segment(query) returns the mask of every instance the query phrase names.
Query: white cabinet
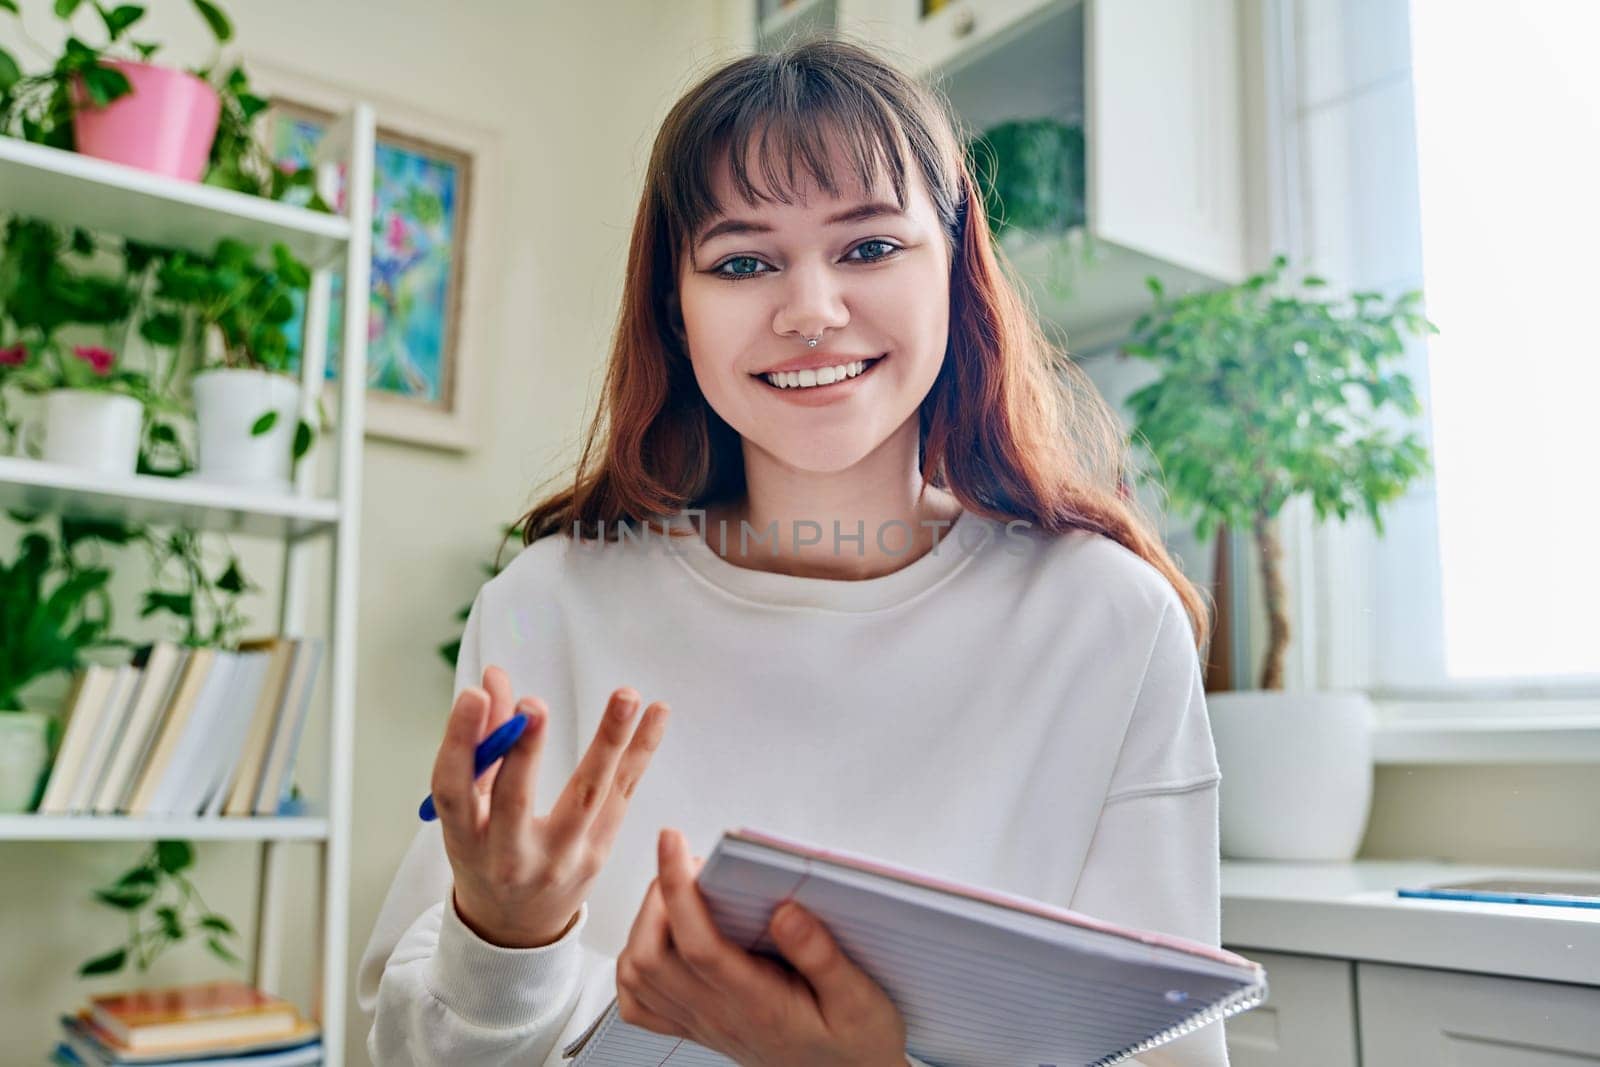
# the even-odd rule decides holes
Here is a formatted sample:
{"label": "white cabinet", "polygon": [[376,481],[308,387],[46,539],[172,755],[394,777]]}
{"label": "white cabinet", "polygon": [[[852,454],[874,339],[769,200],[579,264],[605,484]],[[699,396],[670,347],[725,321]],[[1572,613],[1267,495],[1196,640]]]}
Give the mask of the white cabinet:
{"label": "white cabinet", "polygon": [[1600,871],[1565,868],[1509,867],[1424,859],[1358,860],[1347,863],[1222,860],[1222,944],[1267,968],[1268,999],[1262,1006],[1224,1021],[1233,1067],[1287,1064],[1409,1067],[1600,1067],[1600,912],[1588,908],[1401,897],[1401,889],[1491,878],[1530,881],[1600,879]]}
{"label": "white cabinet", "polygon": [[[1600,988],[1539,981],[1360,962],[1356,963],[1363,1067],[1412,1067],[1419,1064],[1449,1064],[1458,1067],[1577,1067],[1584,1064],[1600,1064]],[[1596,979],[1600,982],[1600,963],[1596,964]]]}
{"label": "white cabinet", "polygon": [[1247,950],[1239,950],[1266,968],[1268,977],[1268,998],[1262,1005],[1224,1021],[1231,1067],[1358,1067],[1353,962],[1344,960]]}
{"label": "white cabinet", "polygon": [[840,12],[840,27],[874,42],[893,53],[893,58],[908,71],[921,77],[941,70],[947,71],[978,58],[1031,17],[1061,6],[1056,0],[952,0],[930,14],[923,14],[925,0],[837,0]]}
{"label": "white cabinet", "polygon": [[1154,274],[1171,293],[1208,289],[1247,276],[1243,122],[1246,61],[1237,0],[956,0],[924,17],[922,0],[809,0],[771,16],[768,32],[754,35],[764,48],[779,44],[790,27],[833,27],[941,90],[971,136],[1011,119],[1050,118],[1084,127],[1087,222],[1065,237],[1037,239],[1011,231],[1002,244],[1006,256],[1043,318],[1064,328],[1069,349],[1076,353],[1118,340],[1151,300],[1144,278]]}
{"label": "white cabinet", "polygon": [[1242,106],[1240,29],[1234,0],[1091,0],[1086,5],[1085,78],[1091,146],[1089,188],[1091,225],[1100,238],[1216,278],[1241,279],[1245,271],[1241,136]]}
{"label": "white cabinet", "polygon": [[1228,946],[1267,968],[1269,997],[1261,1006],[1224,1021],[1230,1064],[1235,1067],[1415,1067],[1449,1064],[1458,1067],[1575,1067],[1600,1064],[1600,987],[1267,951]]}

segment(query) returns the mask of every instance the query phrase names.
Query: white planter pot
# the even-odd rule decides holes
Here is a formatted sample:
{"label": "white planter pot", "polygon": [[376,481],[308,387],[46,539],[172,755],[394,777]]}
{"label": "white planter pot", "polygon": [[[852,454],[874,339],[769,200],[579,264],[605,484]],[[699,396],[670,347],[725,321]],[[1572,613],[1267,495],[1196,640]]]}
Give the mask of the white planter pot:
{"label": "white planter pot", "polygon": [[111,475],[130,475],[136,472],[142,421],[142,406],[138,400],[125,395],[96,391],[63,388],[46,393],[46,431],[43,457],[44,461],[69,465]]}
{"label": "white planter pot", "polygon": [[26,813],[31,810],[43,776],[49,764],[48,727],[50,716],[44,712],[23,711],[19,712],[0,712],[0,814]]}
{"label": "white planter pot", "polygon": [[[301,388],[299,382],[283,375],[255,369],[220,368],[200,373],[193,378],[198,438],[197,469],[191,476],[200,480],[286,492],[291,488],[293,439],[299,416]],[[269,432],[253,437],[251,428],[267,411],[277,412],[277,418]]]}
{"label": "white planter pot", "polygon": [[1257,691],[1207,693],[1206,700],[1222,778],[1219,789],[1222,856],[1232,859],[1347,861],[1357,855],[1370,813],[1373,774],[1372,739],[1374,712],[1370,698],[1358,691],[1291,692]]}

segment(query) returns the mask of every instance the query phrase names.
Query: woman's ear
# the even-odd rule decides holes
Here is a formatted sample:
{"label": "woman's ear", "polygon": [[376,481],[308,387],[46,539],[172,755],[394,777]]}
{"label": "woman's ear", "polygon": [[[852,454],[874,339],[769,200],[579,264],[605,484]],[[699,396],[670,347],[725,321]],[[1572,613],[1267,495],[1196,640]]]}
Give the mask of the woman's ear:
{"label": "woman's ear", "polygon": [[664,302],[667,321],[667,327],[678,341],[686,345],[686,329],[682,316],[678,292],[674,289],[666,294]]}

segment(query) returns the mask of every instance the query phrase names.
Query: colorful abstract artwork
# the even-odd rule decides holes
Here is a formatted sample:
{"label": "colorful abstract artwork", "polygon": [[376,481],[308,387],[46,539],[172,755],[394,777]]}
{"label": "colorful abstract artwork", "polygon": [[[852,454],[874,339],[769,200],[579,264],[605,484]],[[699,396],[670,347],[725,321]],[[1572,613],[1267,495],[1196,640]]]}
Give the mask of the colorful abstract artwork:
{"label": "colorful abstract artwork", "polygon": [[[473,160],[469,153],[380,126],[377,130],[367,360],[368,400],[411,405],[447,413],[454,409],[453,389],[458,377],[461,294]],[[310,161],[332,117],[320,109],[274,95],[269,145],[278,164],[300,166]],[[342,277],[334,275],[327,350],[327,379],[338,379],[343,304]],[[302,301],[286,332],[298,340],[304,310]],[[343,212],[347,193],[342,172],[334,209]],[[299,354],[297,341],[292,343],[296,361]]]}

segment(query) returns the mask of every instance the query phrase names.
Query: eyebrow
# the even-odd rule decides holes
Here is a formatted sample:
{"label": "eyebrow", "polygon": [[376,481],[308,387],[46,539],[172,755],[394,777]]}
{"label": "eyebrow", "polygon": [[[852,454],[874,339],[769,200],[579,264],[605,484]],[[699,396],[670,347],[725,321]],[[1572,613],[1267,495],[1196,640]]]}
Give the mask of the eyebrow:
{"label": "eyebrow", "polygon": [[[906,212],[894,204],[882,202],[868,202],[840,211],[824,220],[826,225],[835,225],[848,222],[857,222],[880,217],[905,217]],[[740,219],[724,219],[711,226],[701,234],[696,243],[703,244],[716,237],[731,234],[774,232],[772,226],[757,221]]]}

